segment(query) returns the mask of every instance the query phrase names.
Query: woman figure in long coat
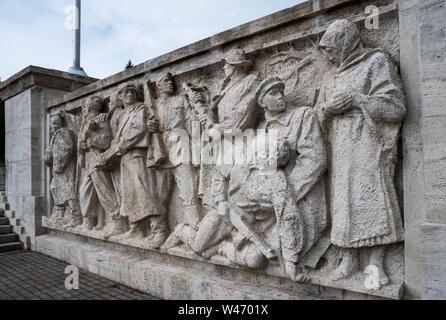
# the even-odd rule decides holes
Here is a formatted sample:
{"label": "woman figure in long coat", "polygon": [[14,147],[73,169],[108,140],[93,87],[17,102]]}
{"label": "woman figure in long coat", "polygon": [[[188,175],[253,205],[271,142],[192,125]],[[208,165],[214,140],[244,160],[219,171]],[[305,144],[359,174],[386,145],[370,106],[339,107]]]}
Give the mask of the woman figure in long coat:
{"label": "woman figure in long coat", "polygon": [[348,278],[356,272],[359,266],[358,248],[371,248],[368,265],[377,271],[378,287],[388,284],[389,280],[384,271],[385,246],[403,241],[404,231],[393,179],[397,157],[397,143],[402,122],[406,114],[405,100],[401,82],[396,66],[389,55],[380,49],[363,49],[358,28],[348,20],[337,20],[330,25],[320,42],[320,48],[324,51],[335,68],[327,75],[322,84],[320,99],[317,110],[328,139],[330,200],[332,219],[331,242],[336,246],[341,248],[343,255],[342,261],[333,275],[333,281]]}

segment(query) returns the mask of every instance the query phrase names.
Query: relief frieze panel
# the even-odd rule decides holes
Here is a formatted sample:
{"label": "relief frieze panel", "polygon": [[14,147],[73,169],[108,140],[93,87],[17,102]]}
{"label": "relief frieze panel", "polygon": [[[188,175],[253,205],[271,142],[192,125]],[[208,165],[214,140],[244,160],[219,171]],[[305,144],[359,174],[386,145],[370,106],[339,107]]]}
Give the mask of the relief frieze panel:
{"label": "relief frieze panel", "polygon": [[290,43],[283,47],[249,54],[237,46],[226,48],[224,59],[217,64],[176,75],[167,68],[87,97],[76,110],[51,115],[52,136],[45,161],[51,171],[52,214],[43,221],[46,227],[135,247],[283,277],[298,283],[311,283],[388,297],[400,296],[403,282],[403,250],[404,230],[394,180],[400,130],[406,114],[405,99],[394,53],[372,46],[355,24],[346,20],[336,20],[319,36],[306,38],[298,45]]}

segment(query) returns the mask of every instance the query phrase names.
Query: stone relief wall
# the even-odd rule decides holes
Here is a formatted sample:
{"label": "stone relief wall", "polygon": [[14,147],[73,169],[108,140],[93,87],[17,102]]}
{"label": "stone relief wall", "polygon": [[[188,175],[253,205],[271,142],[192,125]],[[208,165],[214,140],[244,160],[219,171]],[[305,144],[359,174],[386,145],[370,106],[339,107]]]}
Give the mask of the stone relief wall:
{"label": "stone relief wall", "polygon": [[[167,67],[149,75],[100,92],[79,102],[79,108],[53,113],[50,121],[52,134],[45,160],[51,171],[52,214],[43,221],[46,227],[126,245],[234,267],[254,270],[304,283],[309,282],[382,296],[399,296],[403,282],[403,225],[394,179],[400,129],[406,113],[404,96],[397,66],[399,62],[396,17],[390,16],[379,33],[374,33],[343,19],[334,21],[325,33],[250,54],[235,46],[226,48],[224,59],[219,63],[176,75]],[[252,155],[249,161],[214,161],[231,154],[227,148],[227,136],[243,141],[230,149],[236,154]]]}

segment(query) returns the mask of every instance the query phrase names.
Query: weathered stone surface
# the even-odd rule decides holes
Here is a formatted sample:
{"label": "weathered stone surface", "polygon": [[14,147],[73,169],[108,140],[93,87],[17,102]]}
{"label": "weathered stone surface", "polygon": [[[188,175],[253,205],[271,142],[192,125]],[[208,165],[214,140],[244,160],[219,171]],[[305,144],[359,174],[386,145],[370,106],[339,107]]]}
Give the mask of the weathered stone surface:
{"label": "weathered stone surface", "polygon": [[34,86],[39,86],[51,89],[63,90],[63,91],[68,92],[73,91],[98,80],[94,78],[80,76],[65,72],[32,66],[29,66],[0,84],[0,98],[5,101],[26,90]]}
{"label": "weathered stone surface", "polygon": [[[331,70],[321,59],[297,58],[297,63],[275,70],[281,76],[296,67],[297,81],[284,83],[279,76],[267,77],[262,83],[258,73],[249,71],[254,62],[240,49],[229,50],[223,59],[225,76],[219,86],[207,79],[200,79],[205,86],[192,85],[197,81],[192,73],[182,85],[184,99],[175,98],[175,79],[169,74],[160,76],[155,92],[150,84],[123,83],[110,96],[106,113],[100,115],[101,105],[93,97],[83,111],[81,125],[72,125],[78,136],[80,167],[80,181],[96,180],[87,196],[80,187],[81,207],[86,208],[83,231],[69,228],[69,232],[151,250],[160,248],[171,255],[185,250],[190,258],[260,271],[275,270],[274,274],[289,278],[297,282],[320,281],[327,285],[390,298],[400,298],[402,294],[403,269],[402,247],[395,245],[403,240],[402,222],[393,181],[399,129],[406,112],[401,84],[396,68],[389,55],[380,49],[364,49],[357,26],[346,20],[337,20],[329,28],[319,44],[334,65],[337,78],[323,80],[321,90],[313,87],[317,112],[302,103],[302,95],[285,96],[285,92],[297,92],[300,72],[308,65]],[[197,190],[194,182],[205,168],[204,152],[199,151],[197,163],[193,160],[194,124],[205,142],[207,135],[213,137],[212,147],[215,158],[209,164],[211,183],[207,185],[200,178]],[[168,201],[163,200],[173,181],[177,186],[184,210],[171,208]],[[105,220],[109,223],[122,225],[110,234],[100,234],[106,223],[93,215],[103,209],[107,212]],[[259,148],[262,136],[274,141],[267,149]],[[248,138],[247,145],[233,145],[232,138]],[[106,208],[120,198],[120,211]],[[326,207],[331,208],[332,227],[328,228]],[[232,158],[233,146],[236,154],[250,154],[247,159]],[[158,149],[168,150],[169,162],[167,167],[163,166],[166,159]],[[342,138],[343,144],[335,144],[339,140],[331,131],[352,137]],[[177,217],[169,232],[166,223],[171,215]],[[86,167],[85,152],[96,152]],[[162,176],[169,168],[175,172],[174,179]],[[194,220],[187,216],[191,207],[197,211],[191,216],[202,217]],[[351,162],[334,157],[346,152]],[[63,117],[77,123],[73,115],[63,112]],[[325,143],[333,147],[327,161]],[[345,133],[334,127],[343,120]],[[220,87],[213,99],[209,88]],[[328,179],[324,190],[324,172],[328,168]],[[351,133],[348,126],[359,127],[359,132]],[[45,226],[60,230],[46,219]],[[203,190],[199,209],[198,188]],[[212,196],[209,203],[203,200],[206,193]],[[99,131],[108,122],[111,130]],[[286,61],[293,49],[282,54]],[[319,79],[307,77],[316,86]],[[348,186],[341,181],[357,181]],[[154,144],[154,133],[161,139]],[[362,137],[358,145],[353,144],[358,137]],[[353,148],[359,153],[352,159]],[[346,164],[351,170],[341,170]],[[97,197],[99,201],[91,202],[92,197]],[[377,149],[381,152],[373,159]],[[99,173],[104,177],[94,179]]]}
{"label": "weathered stone surface", "polygon": [[444,30],[444,22],[446,15],[446,1],[413,1],[399,1],[401,72],[407,98],[408,115],[405,122],[403,131],[404,165],[404,193],[406,238],[405,245],[406,287],[408,296],[420,299],[427,298],[432,299],[435,294],[438,299],[444,299],[444,285],[442,273],[446,265],[446,261],[437,248],[441,248],[445,240],[439,236],[445,223],[444,156],[445,150],[444,137],[445,131],[444,120],[445,66],[446,38]]}
{"label": "weathered stone surface", "polygon": [[[194,53],[178,62],[174,59],[157,71],[137,68],[131,80],[120,84],[114,82],[125,74],[104,80],[53,103],[50,112],[53,117],[60,111],[77,137],[78,151],[77,187],[84,220],[81,229],[69,228],[71,232],[150,250],[161,249],[169,254],[181,248],[190,258],[266,272],[272,268],[277,275],[302,283],[312,282],[390,298],[400,298],[402,294],[403,272],[402,241],[404,232],[394,182],[399,129],[406,113],[404,95],[394,59],[399,60],[392,36],[395,26],[395,15],[389,7],[393,3],[382,1],[388,14],[384,31],[374,34],[344,19],[334,21],[325,33],[326,26],[309,18],[315,32],[281,49],[277,42],[273,51],[255,46],[283,27],[270,21],[271,29],[263,29],[264,34],[251,33],[245,50],[233,45],[210,52],[209,59],[200,60],[197,44],[189,47]],[[285,11],[279,17],[287,21],[282,30],[289,35],[288,25],[294,22]],[[301,6],[312,11],[325,8],[322,2]],[[46,219],[44,225],[54,229],[61,229]],[[269,147],[260,147],[264,138],[269,139]],[[391,53],[376,47],[384,43]],[[244,25],[233,32],[244,33]],[[169,59],[168,55],[148,63]],[[309,27],[303,21],[296,26]],[[223,72],[216,69],[216,65],[223,66]],[[248,159],[236,157],[247,153]],[[210,158],[206,154],[210,149],[213,154]],[[89,94],[94,93],[106,103]],[[335,78],[323,77],[335,73]]]}
{"label": "weathered stone surface", "polygon": [[[190,300],[318,300],[334,299],[345,300],[369,299],[373,300],[382,298],[356,293],[350,291],[331,288],[321,285],[299,284],[276,276],[252,272],[240,269],[234,269],[223,265],[211,264],[205,261],[174,256],[152,251],[141,250],[88,238],[76,236],[64,233],[54,233],[37,237],[37,250],[49,256],[57,258],[80,267],[88,271],[148,293],[161,299]],[[396,298],[395,295],[388,298]]]}
{"label": "weathered stone surface", "polygon": [[[40,196],[35,204],[52,206],[47,187],[56,180],[42,171],[44,145],[56,150],[44,124],[48,119],[62,116],[75,141],[72,164],[76,163],[75,190],[83,216],[83,226],[54,224],[50,217],[43,217],[42,223],[51,234],[37,237],[38,250],[163,298],[272,298],[276,299],[372,297],[401,299],[406,288],[406,297],[431,299],[444,296],[444,230],[444,109],[444,26],[441,22],[445,12],[445,1],[326,1],[314,0],[228,31],[170,53],[66,95],[53,91],[47,119],[19,129],[32,138],[28,146],[10,154],[17,159],[11,169],[28,193]],[[46,104],[45,89],[36,88],[19,94],[17,79],[12,79],[0,92],[7,92],[13,105]],[[378,29],[367,28],[366,6],[376,5],[380,12]],[[26,220],[31,228],[39,228],[40,216]],[[39,183],[26,185],[25,174],[16,174],[20,169]],[[38,80],[51,87],[46,75]],[[28,160],[40,154],[40,164]],[[31,117],[44,117],[32,108]],[[10,117],[19,127],[18,114]],[[266,136],[271,144],[261,144]],[[59,198],[53,187],[53,200]]]}
{"label": "weathered stone surface", "polygon": [[23,223],[22,227],[30,237],[32,246],[35,242],[35,236],[44,232],[41,226],[41,218],[47,210],[49,189],[49,179],[43,162],[49,130],[46,115],[46,110],[50,99],[80,87],[97,79],[75,76],[59,71],[30,66],[2,83],[0,89],[0,95],[5,101],[5,155],[7,175],[6,192],[11,208]]}

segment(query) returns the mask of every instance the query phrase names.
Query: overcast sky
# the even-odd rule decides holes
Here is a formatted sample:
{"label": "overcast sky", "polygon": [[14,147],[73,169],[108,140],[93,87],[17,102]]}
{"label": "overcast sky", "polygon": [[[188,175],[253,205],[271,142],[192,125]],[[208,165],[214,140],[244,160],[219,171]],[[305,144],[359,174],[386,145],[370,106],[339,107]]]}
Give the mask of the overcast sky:
{"label": "overcast sky", "polygon": [[[130,58],[135,65],[191,43],[236,26],[303,2],[303,0],[129,0],[83,0],[82,5],[82,65],[89,76],[103,78],[121,71]],[[66,70],[72,65],[72,30],[68,30],[65,25],[68,14],[65,13],[66,7],[73,4],[73,0],[0,0],[0,37],[1,41],[0,58],[0,76],[3,81],[27,66],[34,65],[53,69]]]}

